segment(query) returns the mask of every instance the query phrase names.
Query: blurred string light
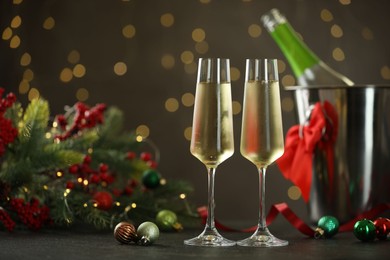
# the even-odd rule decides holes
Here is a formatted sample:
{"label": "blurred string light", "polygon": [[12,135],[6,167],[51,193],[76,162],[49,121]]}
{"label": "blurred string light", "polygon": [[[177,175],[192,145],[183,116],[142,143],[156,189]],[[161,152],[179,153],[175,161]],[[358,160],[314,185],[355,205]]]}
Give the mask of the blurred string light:
{"label": "blurred string light", "polygon": [[387,80],[390,80],[390,67],[388,66],[384,66],[380,69],[380,73],[382,77],[383,78]]}
{"label": "blurred string light", "polygon": [[194,104],[195,97],[194,96],[192,93],[184,93],[181,98],[181,100],[182,104],[186,107],[192,107]]}
{"label": "blurred string light", "polygon": [[190,51],[186,50],[188,51],[183,51],[180,56],[181,60],[184,64],[191,64],[194,60],[194,54]]}
{"label": "blurred string light", "polygon": [[288,197],[292,200],[299,200],[301,197],[301,189],[300,191],[299,187],[295,186],[291,186],[288,190],[287,193]]}
{"label": "blurred string light", "polygon": [[10,48],[11,48],[15,49],[19,47],[21,43],[21,40],[18,35],[16,35],[12,37],[10,41]]}
{"label": "blurred string light", "polygon": [[242,107],[240,102],[238,101],[232,101],[232,111],[233,115],[237,115],[240,114],[241,110],[241,106]]}
{"label": "blurred string light", "polygon": [[331,35],[335,38],[341,38],[343,35],[343,31],[341,27],[339,25],[335,24],[333,26],[332,24],[331,31]]}
{"label": "blurred string light", "polygon": [[136,33],[136,28],[131,24],[127,24],[129,25],[125,25],[122,29],[122,34],[124,37],[129,39],[134,37]]}
{"label": "blurred string light", "polygon": [[60,73],[59,77],[60,81],[65,82],[63,83],[67,83],[70,82],[73,78],[73,70],[71,68],[67,67],[65,67],[65,69],[64,67]]}
{"label": "blurred string light", "polygon": [[161,59],[161,64],[163,68],[168,70],[172,69],[175,65],[175,59],[173,55],[169,54],[164,54]]}
{"label": "blurred string light", "polygon": [[135,131],[137,135],[142,136],[143,140],[144,139],[148,138],[150,134],[150,130],[148,126],[143,124],[142,125],[137,126]]}
{"label": "blurred string light", "polygon": [[344,5],[348,5],[351,4],[351,0],[339,0],[340,3]]}
{"label": "blurred string light", "polygon": [[204,41],[206,37],[206,33],[205,33],[204,29],[200,28],[197,28],[193,30],[191,36],[192,34],[192,37],[193,41],[197,42],[200,43],[198,42],[202,42]]}
{"label": "blurred string light", "polygon": [[76,92],[76,96],[77,100],[84,102],[85,101],[89,98],[89,91],[85,88],[78,88]]}
{"label": "blurred string light", "polygon": [[127,70],[127,65],[123,62],[119,61],[121,62],[117,62],[114,66],[114,73],[119,76],[124,76],[122,75],[126,74]]}
{"label": "blurred string light", "polygon": [[177,111],[179,107],[179,103],[177,99],[175,98],[168,98],[165,103],[165,109],[169,112],[173,112]]}
{"label": "blurred string light", "polygon": [[184,131],[184,136],[187,141],[190,141],[191,140],[192,132],[192,127],[190,126],[188,127],[186,127]]}
{"label": "blurred string light", "polygon": [[209,51],[209,46],[207,42],[205,41],[201,41],[203,42],[197,42],[195,45],[195,49],[199,54],[203,54],[207,53],[208,49]]}
{"label": "blurred string light", "polygon": [[26,66],[30,65],[31,61],[31,55],[27,52],[26,52],[21,56],[20,61],[20,65],[25,67]]}
{"label": "blurred string light", "polygon": [[230,71],[231,81],[237,81],[239,80],[241,75],[240,71],[237,67],[231,66]]}
{"label": "blurred string light", "polygon": [[72,64],[75,64],[79,62],[80,60],[80,55],[79,51],[75,50],[71,50],[68,55],[67,57],[67,61]]}
{"label": "blurred string light", "polygon": [[337,61],[341,61],[345,60],[345,55],[342,49],[338,47],[334,49],[332,53],[333,58]]}
{"label": "blurred string light", "polygon": [[54,18],[50,16],[51,17],[47,17],[44,21],[42,27],[46,30],[52,30],[55,26],[55,20]]}
{"label": "blurred string light", "polygon": [[162,15],[161,14],[160,21],[161,25],[165,27],[169,27],[173,26],[175,20],[173,14],[171,13],[166,13]]}
{"label": "blurred string light", "polygon": [[256,24],[252,24],[250,25],[249,25],[248,29],[248,33],[252,38],[256,38],[260,37],[261,33],[262,35],[262,30],[260,26],[261,25]]}
{"label": "blurred string light", "polygon": [[84,65],[82,64],[76,64],[74,67],[72,73],[73,71],[73,76],[77,78],[82,78],[86,73],[86,69]]}
{"label": "blurred string light", "polygon": [[365,27],[362,28],[361,34],[363,38],[364,39],[368,41],[370,41],[374,39],[374,37],[373,32],[369,28],[365,26]]}

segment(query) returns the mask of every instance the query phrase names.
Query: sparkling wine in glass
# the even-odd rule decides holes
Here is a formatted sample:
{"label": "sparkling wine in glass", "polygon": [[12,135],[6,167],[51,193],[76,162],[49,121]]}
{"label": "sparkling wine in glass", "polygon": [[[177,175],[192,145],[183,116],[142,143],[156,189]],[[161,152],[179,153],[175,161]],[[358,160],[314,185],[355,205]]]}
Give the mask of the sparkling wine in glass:
{"label": "sparkling wine in glass", "polygon": [[244,95],[240,150],[242,155],[257,167],[259,174],[259,220],[257,229],[253,235],[236,243],[241,246],[266,247],[283,246],[288,245],[288,241],[281,240],[272,235],[266,225],[265,198],[265,179],[267,167],[279,158],[284,152],[284,145],[282,121],[277,64],[277,59],[246,59],[246,65],[245,86]]}
{"label": "sparkling wine in glass", "polygon": [[215,226],[214,219],[214,182],[216,169],[218,165],[233,155],[234,151],[232,108],[231,88],[230,77],[230,64],[229,59],[211,58],[199,59],[196,91],[194,109],[190,152],[206,166],[208,174],[208,214],[206,224],[203,232],[197,237],[184,241],[185,245],[208,246],[232,246],[236,243],[227,239],[220,235]]}

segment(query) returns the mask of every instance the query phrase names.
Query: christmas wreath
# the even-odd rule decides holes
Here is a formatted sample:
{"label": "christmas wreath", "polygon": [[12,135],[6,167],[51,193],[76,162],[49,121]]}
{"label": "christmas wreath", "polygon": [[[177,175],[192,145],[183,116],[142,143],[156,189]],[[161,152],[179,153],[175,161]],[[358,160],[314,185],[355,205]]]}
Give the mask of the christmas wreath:
{"label": "christmas wreath", "polygon": [[71,107],[67,107],[64,114],[50,117],[48,101],[41,99],[33,99],[24,110],[13,93],[4,94],[4,89],[0,89],[0,228],[11,231],[16,227],[24,227],[35,230],[45,227],[66,227],[77,224],[85,224],[97,229],[111,229],[121,221],[131,221],[137,223],[154,219],[158,213],[164,210],[178,215],[182,222],[192,223],[196,218],[192,213],[192,209],[184,197],[193,189],[188,183],[181,181],[169,181],[163,178],[157,169],[158,157],[157,149],[149,140],[123,130],[123,112],[115,107],[108,107],[104,104],[98,104],[92,107],[80,102]]}

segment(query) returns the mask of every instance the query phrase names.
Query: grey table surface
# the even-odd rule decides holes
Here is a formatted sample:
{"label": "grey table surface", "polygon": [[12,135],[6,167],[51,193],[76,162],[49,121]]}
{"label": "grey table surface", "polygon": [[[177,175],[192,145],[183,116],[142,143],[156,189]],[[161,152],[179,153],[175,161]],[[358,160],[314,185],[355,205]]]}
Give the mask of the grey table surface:
{"label": "grey table surface", "polygon": [[[197,229],[187,229],[178,233],[161,233],[156,243],[150,246],[124,245],[117,242],[111,232],[98,232],[89,230],[42,230],[38,232],[22,231],[16,231],[12,233],[0,232],[0,260],[25,259],[171,259],[287,259],[291,260],[298,259],[389,259],[390,253],[390,240],[364,243],[356,239],[352,232],[339,233],[331,239],[315,239],[304,236],[288,223],[281,225],[270,228],[276,236],[289,241],[289,245],[284,247],[270,248],[252,248],[236,246],[223,248],[197,247],[184,245],[183,240],[196,236],[201,232],[201,228]],[[233,240],[240,240],[251,234],[236,232],[221,232],[226,237]]]}

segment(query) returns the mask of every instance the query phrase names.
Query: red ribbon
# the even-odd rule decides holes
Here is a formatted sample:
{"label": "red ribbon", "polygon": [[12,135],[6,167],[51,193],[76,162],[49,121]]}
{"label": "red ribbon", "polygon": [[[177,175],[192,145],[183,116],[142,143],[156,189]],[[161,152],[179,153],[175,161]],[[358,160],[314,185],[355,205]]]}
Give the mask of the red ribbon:
{"label": "red ribbon", "polygon": [[[294,184],[300,188],[304,201],[308,203],[312,180],[312,166],[313,150],[317,147],[325,152],[327,157],[328,175],[329,173],[328,179],[329,183],[332,184],[333,178],[333,146],[337,136],[337,129],[338,119],[333,107],[330,103],[326,102],[322,105],[317,101],[311,113],[310,120],[306,126],[296,125],[290,128],[286,136],[285,152],[277,161],[278,166],[285,178],[291,180]],[[329,185],[329,192],[331,192],[331,185]]]}
{"label": "red ribbon", "polygon": [[[276,217],[280,214],[282,214],[288,222],[303,234],[310,237],[314,237],[315,230],[308,225],[293,212],[286,203],[281,203],[272,205],[266,219],[267,226],[271,224]],[[354,226],[357,221],[364,218],[369,219],[374,219],[382,213],[390,209],[390,203],[384,203],[378,205],[370,210],[360,214],[351,220],[344,224],[339,227],[339,232],[343,232],[352,231]],[[215,220],[215,227],[220,230],[224,231],[235,232],[254,232],[257,228],[257,226],[253,226],[249,228],[243,229],[236,229],[223,225],[219,221]],[[198,212],[203,224],[206,224],[207,218],[207,208],[205,207],[198,208]]]}

